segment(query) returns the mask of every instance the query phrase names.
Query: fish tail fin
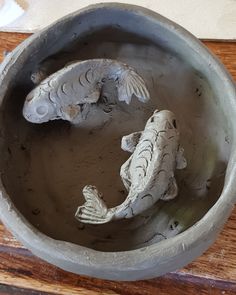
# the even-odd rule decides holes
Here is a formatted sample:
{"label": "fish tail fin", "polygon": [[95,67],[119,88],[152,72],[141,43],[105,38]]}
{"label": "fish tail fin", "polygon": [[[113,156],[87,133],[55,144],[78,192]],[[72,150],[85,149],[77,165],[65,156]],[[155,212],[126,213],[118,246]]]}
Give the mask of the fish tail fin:
{"label": "fish tail fin", "polygon": [[147,102],[150,98],[150,96],[144,81],[142,77],[136,72],[131,68],[129,68],[129,69],[123,72],[118,82],[118,98],[120,101],[124,101],[128,104],[129,104],[131,100],[133,95],[134,95],[142,102]]}
{"label": "fish tail fin", "polygon": [[79,221],[84,223],[95,224],[101,224],[109,222],[112,218],[112,216],[113,216],[103,200],[102,201],[101,195],[98,191],[96,187],[91,185],[88,185],[83,188],[83,194],[86,201],[85,202],[82,206],[79,206],[75,214],[75,218]]}

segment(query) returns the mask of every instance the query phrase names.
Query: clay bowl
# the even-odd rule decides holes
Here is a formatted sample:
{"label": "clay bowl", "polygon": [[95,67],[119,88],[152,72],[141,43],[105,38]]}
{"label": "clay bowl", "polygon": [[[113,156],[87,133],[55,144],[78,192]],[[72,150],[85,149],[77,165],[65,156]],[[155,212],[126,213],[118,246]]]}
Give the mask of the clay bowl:
{"label": "clay bowl", "polygon": [[[236,176],[236,150],[231,148],[236,138],[236,118],[235,89],[232,79],[219,61],[194,37],[184,29],[154,12],[135,6],[120,4],[100,4],[83,9],[64,18],[29,38],[14,50],[6,59],[1,68],[0,85],[1,109],[1,181],[0,212],[1,219],[17,238],[35,254],[49,262],[71,272],[115,280],[133,280],[151,278],[182,267],[198,256],[212,244],[229,215],[235,202],[236,190],[235,182]],[[80,224],[74,217],[77,206],[83,204],[82,189],[85,184],[95,184],[104,194],[105,200],[110,207],[121,203],[126,196],[119,174],[120,165],[130,156],[119,148],[121,137],[134,131],[142,130],[147,119],[156,108],[172,110],[176,114],[181,134],[181,143],[185,150],[188,167],[176,174],[180,192],[177,198],[168,202],[159,201],[153,209],[133,219],[97,226]],[[149,103],[143,104],[134,100],[129,106],[116,102],[113,107],[95,112],[82,126],[72,126],[63,120],[39,125],[29,123],[22,117],[22,108],[25,97],[33,87],[30,76],[40,62],[51,57],[54,61],[53,70],[61,67],[70,60],[106,57],[121,60],[133,66],[145,79],[152,98]],[[112,90],[108,87],[102,95],[112,99]]]}

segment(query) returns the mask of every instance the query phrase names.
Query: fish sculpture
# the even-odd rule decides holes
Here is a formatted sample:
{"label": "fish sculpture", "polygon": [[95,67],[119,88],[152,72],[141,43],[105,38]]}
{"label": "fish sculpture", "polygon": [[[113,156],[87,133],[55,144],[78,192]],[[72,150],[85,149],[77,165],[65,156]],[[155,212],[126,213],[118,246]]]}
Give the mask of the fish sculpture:
{"label": "fish sculpture", "polygon": [[80,222],[94,224],[102,224],[114,220],[126,218],[131,218],[141,213],[155,204],[159,199],[168,201],[176,197],[178,193],[178,188],[174,175],[175,169],[182,169],[186,167],[187,163],[183,154],[184,150],[179,144],[179,133],[175,116],[171,111],[166,110],[158,111],[156,110],[146,123],[145,129],[141,132],[136,132],[122,138],[121,148],[126,151],[133,153],[130,157],[121,167],[120,174],[124,185],[128,192],[128,196],[122,204],[112,208],[107,207],[96,187],[91,185],[84,186],[83,194],[86,201],[83,205],[78,207],[75,216]]}
{"label": "fish sculpture", "polygon": [[108,80],[114,80],[116,84],[119,101],[123,101],[129,104],[134,94],[141,102],[147,102],[149,99],[149,93],[145,85],[143,78],[131,67],[124,63],[115,60],[107,59],[90,59],[92,60],[79,61],[71,63],[60,70],[54,73],[39,83],[27,96],[23,108],[23,115],[25,119],[33,123],[41,123],[57,119],[63,119],[72,122],[77,118],[83,119],[89,105],[97,103],[100,97],[103,84]]}

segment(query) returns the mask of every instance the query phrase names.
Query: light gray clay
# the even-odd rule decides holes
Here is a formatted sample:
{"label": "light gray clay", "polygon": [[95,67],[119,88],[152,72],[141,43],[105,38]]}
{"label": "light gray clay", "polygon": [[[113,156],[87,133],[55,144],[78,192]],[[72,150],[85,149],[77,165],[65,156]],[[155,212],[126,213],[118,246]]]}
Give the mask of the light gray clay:
{"label": "light gray clay", "polygon": [[[150,279],[175,271],[196,259],[212,245],[236,204],[236,123],[236,94],[234,81],[225,68],[198,39],[175,23],[145,8],[121,3],[103,3],[84,8],[69,15],[33,35],[22,43],[8,55],[0,66],[0,134],[0,219],[22,244],[40,258],[67,271],[106,280],[127,281]],[[143,130],[145,125],[144,118],[148,118],[158,106],[171,109],[177,117],[177,127],[181,128],[181,138],[188,161],[187,169],[175,171],[179,190],[178,197],[169,202],[159,201],[149,209],[133,218],[120,220],[97,226],[78,222],[73,216],[72,210],[85,202],[81,191],[86,184],[95,184],[104,195],[108,209],[121,204],[127,195],[116,171],[131,155],[115,144],[128,130],[137,131]],[[138,70],[149,87],[151,100],[144,104],[138,103],[112,105],[112,113],[106,114],[100,101],[91,107],[90,115],[79,128],[68,128],[67,124],[52,124],[38,128],[21,118],[23,100],[29,85],[30,74],[36,71],[39,63],[55,57],[54,67],[46,68],[46,77],[65,66],[67,61],[79,58],[84,60],[100,56],[124,61]],[[115,87],[113,81],[104,84],[101,94],[113,101],[115,97],[109,95]],[[123,147],[135,151],[131,137],[123,141]]]}
{"label": "light gray clay", "polygon": [[[46,78],[27,95],[23,109],[23,114],[26,120],[35,123],[41,123],[57,119],[63,119],[72,122],[76,119],[80,118],[84,118],[90,104],[96,103],[99,99],[102,87],[106,80],[114,80],[117,87],[118,97],[119,101],[123,101],[129,104],[134,94],[140,101],[145,102],[149,100],[149,93],[141,76],[131,67],[121,62],[109,59],[90,59],[92,60],[81,61],[70,64]],[[42,77],[36,77],[38,80]]]}
{"label": "light gray clay", "polygon": [[125,187],[129,193],[125,201],[120,205],[116,207],[108,209],[96,187],[90,185],[84,186],[83,193],[86,201],[84,205],[78,207],[75,217],[80,221],[84,223],[99,224],[106,223],[112,220],[134,217],[154,205],[159,199],[166,200],[170,200],[176,197],[178,193],[178,187],[174,175],[175,169],[182,169],[186,167],[187,163],[183,155],[183,149],[179,144],[179,132],[177,126],[175,115],[170,111],[165,110],[161,111],[156,110],[147,122],[144,131],[140,132],[136,132],[122,138],[121,146],[123,150],[133,153],[128,160],[121,166],[120,174]]}
{"label": "light gray clay", "polygon": [[40,84],[42,81],[57,71],[71,64],[80,61],[78,60],[74,60],[69,62],[67,61],[68,57],[68,55],[67,55],[63,54],[65,55],[60,55],[60,59],[58,56],[51,57],[38,64],[34,70],[31,75],[31,81],[36,85]]}

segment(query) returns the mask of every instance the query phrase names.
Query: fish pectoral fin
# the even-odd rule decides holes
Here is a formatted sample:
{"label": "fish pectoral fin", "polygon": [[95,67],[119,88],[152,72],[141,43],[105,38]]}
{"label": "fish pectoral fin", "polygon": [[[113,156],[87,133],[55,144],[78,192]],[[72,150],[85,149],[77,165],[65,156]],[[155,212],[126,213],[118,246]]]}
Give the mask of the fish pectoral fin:
{"label": "fish pectoral fin", "polygon": [[161,199],[165,201],[171,200],[177,196],[178,192],[178,188],[175,177],[171,177],[168,186],[167,190],[164,195]]}
{"label": "fish pectoral fin", "polygon": [[64,106],[59,110],[61,110],[62,118],[69,121],[73,121],[78,115],[79,114],[81,113],[81,107],[78,105],[73,104],[71,105]]}
{"label": "fish pectoral fin", "polygon": [[176,169],[182,169],[186,168],[187,164],[187,162],[184,156],[184,149],[181,147],[179,147],[176,157]]}
{"label": "fish pectoral fin", "polygon": [[117,90],[118,88],[118,98],[120,101],[124,101],[128,104],[130,103],[133,95],[134,95],[142,102],[147,102],[150,98],[150,96],[144,81],[142,77],[137,74],[133,69],[128,69],[130,70],[123,72],[119,80]]}
{"label": "fish pectoral fin", "polygon": [[138,132],[135,132],[128,135],[127,136],[123,136],[121,142],[121,146],[122,150],[127,151],[133,153],[137,145],[142,134],[142,131]]}
{"label": "fish pectoral fin", "polygon": [[100,89],[95,89],[95,90],[91,92],[82,100],[80,100],[84,103],[88,103],[92,104],[93,103],[97,103],[100,97],[101,91]]}

